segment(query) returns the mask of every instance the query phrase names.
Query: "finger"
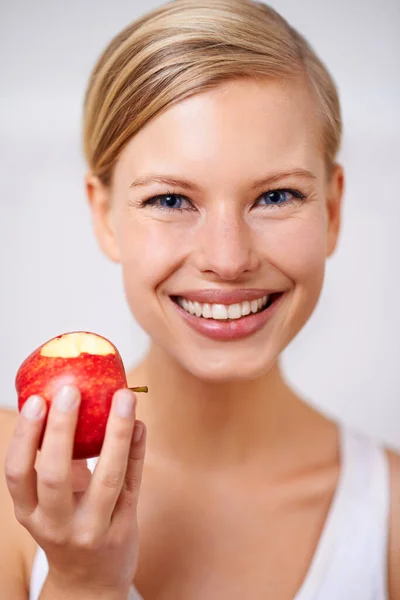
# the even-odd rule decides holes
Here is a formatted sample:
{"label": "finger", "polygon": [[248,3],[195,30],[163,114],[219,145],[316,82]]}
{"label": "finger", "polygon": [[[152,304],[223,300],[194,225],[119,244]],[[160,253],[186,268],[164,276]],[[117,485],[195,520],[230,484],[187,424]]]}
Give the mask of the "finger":
{"label": "finger", "polygon": [[136,396],[127,389],[121,389],[114,394],[111,411],[107,424],[105,438],[101,452],[88,488],[82,501],[82,507],[86,514],[97,521],[92,525],[102,530],[109,525],[112,514],[124,482],[135,419],[135,408]]}
{"label": "finger", "polygon": [[79,390],[73,386],[64,386],[56,395],[51,404],[42,446],[38,470],[38,496],[39,504],[48,518],[56,521],[67,517],[73,509],[73,499],[71,466],[72,460],[74,436],[78,415],[78,408],[80,400]]}
{"label": "finger", "polygon": [[6,482],[13,501],[17,518],[23,518],[28,516],[36,509],[38,502],[35,463],[39,442],[44,425],[47,408],[46,402],[40,396],[34,395],[29,398],[22,407],[7,453],[4,466]]}
{"label": "finger", "polygon": [[72,482],[72,486],[73,492],[82,492],[86,490],[90,482],[91,476],[91,472],[87,465],[87,459],[81,459],[72,461],[71,468]]}
{"label": "finger", "polygon": [[136,516],[137,506],[142,479],[146,445],[146,439],[147,431],[144,423],[140,421],[136,421],[131,443],[126,473],[124,483],[113,514],[112,523],[121,523],[125,525],[133,519],[136,521]]}

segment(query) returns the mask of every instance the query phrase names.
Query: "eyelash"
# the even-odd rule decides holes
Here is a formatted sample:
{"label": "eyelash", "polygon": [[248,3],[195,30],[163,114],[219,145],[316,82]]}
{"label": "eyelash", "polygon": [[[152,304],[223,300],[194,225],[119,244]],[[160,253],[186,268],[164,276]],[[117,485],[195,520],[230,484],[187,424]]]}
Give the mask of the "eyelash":
{"label": "eyelash", "polygon": [[[151,197],[145,200],[140,203],[140,208],[144,208],[147,206],[155,206],[159,210],[168,212],[175,211],[181,212],[194,210],[193,204],[191,202],[187,197],[181,194],[170,192],[168,191],[167,193]],[[262,197],[272,193],[287,193],[292,195],[296,200],[285,202],[281,204],[262,205],[266,208],[278,208],[287,207],[305,200],[309,197],[298,190],[287,188],[279,188],[265,191],[259,197],[257,201],[261,199]],[[191,203],[191,208],[180,208],[168,207],[160,205],[156,206],[157,202],[162,199],[171,196],[175,196],[186,200]]]}

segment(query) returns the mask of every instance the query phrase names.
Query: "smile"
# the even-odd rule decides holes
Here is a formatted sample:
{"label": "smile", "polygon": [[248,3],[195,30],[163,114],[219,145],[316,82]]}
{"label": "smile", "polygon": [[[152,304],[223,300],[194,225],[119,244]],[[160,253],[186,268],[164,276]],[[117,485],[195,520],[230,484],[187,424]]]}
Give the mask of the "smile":
{"label": "smile", "polygon": [[245,300],[231,304],[213,303],[204,303],[198,300],[191,300],[182,296],[171,296],[172,304],[185,323],[192,329],[206,337],[219,341],[234,341],[251,335],[261,330],[271,319],[277,310],[286,295],[285,291],[261,296],[253,299]]}
{"label": "smile", "polygon": [[273,294],[249,301],[245,301],[228,305],[217,303],[204,303],[194,302],[183,297],[177,297],[176,302],[188,313],[199,318],[218,320],[236,320],[251,314],[255,314],[261,311],[272,303],[273,299]]}

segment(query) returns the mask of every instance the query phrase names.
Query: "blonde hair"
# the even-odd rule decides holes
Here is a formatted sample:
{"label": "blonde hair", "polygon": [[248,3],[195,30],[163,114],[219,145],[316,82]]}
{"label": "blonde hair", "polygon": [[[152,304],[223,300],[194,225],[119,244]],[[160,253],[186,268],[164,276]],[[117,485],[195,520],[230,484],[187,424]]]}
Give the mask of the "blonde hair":
{"label": "blonde hair", "polygon": [[89,168],[106,186],[111,184],[113,167],[120,153],[129,140],[157,114],[183,99],[232,79],[261,77],[299,79],[306,81],[316,100],[318,117],[321,121],[322,143],[328,170],[333,166],[340,145],[342,129],[340,105],[336,87],[328,71],[303,36],[272,8],[262,3],[251,0],[174,0],[152,11],[130,24],[112,39],[99,58],[90,76],[84,102],[84,151]]}

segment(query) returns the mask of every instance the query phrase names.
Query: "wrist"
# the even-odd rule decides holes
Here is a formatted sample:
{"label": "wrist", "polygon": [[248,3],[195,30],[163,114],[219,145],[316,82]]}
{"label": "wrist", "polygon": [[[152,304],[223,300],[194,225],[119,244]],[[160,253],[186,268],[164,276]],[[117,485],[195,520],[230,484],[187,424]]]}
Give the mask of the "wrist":
{"label": "wrist", "polygon": [[123,590],[112,588],[92,585],[88,583],[78,584],[67,580],[62,582],[57,580],[49,574],[46,580],[39,598],[39,600],[63,600],[127,600],[129,593],[129,589]]}

